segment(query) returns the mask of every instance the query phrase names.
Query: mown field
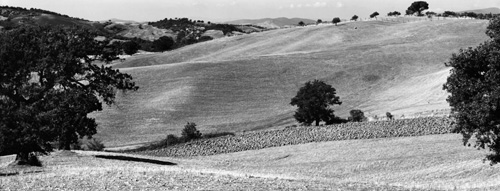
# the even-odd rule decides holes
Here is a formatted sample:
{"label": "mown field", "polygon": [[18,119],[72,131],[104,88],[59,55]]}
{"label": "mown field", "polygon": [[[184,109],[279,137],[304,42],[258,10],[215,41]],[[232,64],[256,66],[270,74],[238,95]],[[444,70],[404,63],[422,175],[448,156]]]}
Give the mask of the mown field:
{"label": "mown field", "polygon": [[403,114],[448,108],[445,101],[446,95],[441,89],[448,72],[443,63],[455,52],[464,47],[475,46],[486,39],[485,30],[488,21],[472,20],[447,20],[403,23],[374,21],[346,23],[338,26],[330,25],[311,26],[300,28],[283,29],[210,41],[159,54],[136,56],[114,66],[122,71],[132,74],[141,88],[137,91],[118,95],[117,106],[106,107],[104,111],[94,114],[100,126],[98,137],[104,140],[105,144],[110,147],[129,144],[135,144],[162,139],[168,134],[178,134],[186,122],[195,122],[203,133],[222,131],[240,132],[246,130],[266,129],[296,124],[292,116],[295,108],[289,105],[290,100],[306,81],[317,79],[323,80],[335,87],[344,104],[334,107],[336,114],[346,118],[350,109],[361,109],[369,116],[377,115],[382,116],[387,112],[394,113],[397,117]]}
{"label": "mown field", "polygon": [[[8,176],[0,175],[0,188],[4,190],[171,190],[498,190],[500,186],[499,165],[494,166],[481,162],[486,152],[462,146],[460,135],[452,134],[406,137],[318,142],[207,156],[185,158],[158,157],[113,153],[79,151],[75,154],[59,152],[41,158],[45,166],[40,170],[22,171],[18,174]],[[7,171],[2,168],[0,173]]]}

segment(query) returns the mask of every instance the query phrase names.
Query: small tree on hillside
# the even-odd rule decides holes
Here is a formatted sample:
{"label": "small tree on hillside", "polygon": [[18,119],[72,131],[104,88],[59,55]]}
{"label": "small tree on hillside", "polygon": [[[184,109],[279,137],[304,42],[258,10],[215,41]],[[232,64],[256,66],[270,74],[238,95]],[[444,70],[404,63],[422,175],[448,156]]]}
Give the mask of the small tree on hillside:
{"label": "small tree on hillside", "polygon": [[386,112],[386,116],[388,120],[393,120],[393,116],[390,112]]}
{"label": "small tree on hillside", "polygon": [[317,24],[321,24],[323,21],[320,19],[318,19],[316,23]]}
{"label": "small tree on hillside", "polygon": [[136,54],[140,47],[140,45],[134,41],[126,41],[128,42],[123,42],[122,45],[123,52],[126,54],[131,55]]}
{"label": "small tree on hillside", "polygon": [[163,36],[153,42],[154,49],[157,51],[164,51],[172,49],[175,43],[175,42],[171,37],[167,36]]}
{"label": "small tree on hillside", "polygon": [[389,16],[400,16],[401,14],[401,13],[397,11],[392,11],[394,12],[390,12],[386,15]]}
{"label": "small tree on hillside", "polygon": [[453,54],[449,61],[445,65],[452,68],[450,74],[443,88],[451,94],[447,99],[451,107],[454,114],[455,122],[455,127],[454,132],[463,134],[464,145],[470,145],[469,141],[474,135],[475,139],[475,147],[484,149],[488,146],[492,154],[487,155],[486,159],[491,161],[491,165],[500,162],[500,67],[500,18],[491,20],[486,33],[491,39],[474,48],[461,49],[458,54]]}
{"label": "small tree on hillside", "polygon": [[356,19],[360,18],[356,15],[352,16],[351,20],[356,21],[358,20]]}
{"label": "small tree on hillside", "polygon": [[377,20],[377,16],[380,14],[377,12],[375,12],[371,14],[370,17],[371,18],[376,18]]}
{"label": "small tree on hillside", "polygon": [[184,127],[184,129],[182,131],[182,137],[185,138],[186,141],[191,141],[189,140],[197,139],[201,138],[202,134],[196,129],[196,125],[197,124],[188,122]]}
{"label": "small tree on hillside", "polygon": [[363,112],[361,110],[355,109],[356,110],[351,110],[350,113],[350,118],[349,120],[353,122],[361,122],[366,120],[366,117],[365,117]]}
{"label": "small tree on hillside", "polygon": [[413,13],[417,13],[417,16],[423,16],[422,11],[429,9],[429,6],[427,2],[423,1],[415,1],[409,6],[407,10],[411,11],[412,15]]}
{"label": "small tree on hillside", "polygon": [[338,96],[336,96],[336,90],[332,86],[327,84],[322,81],[316,80],[313,81],[306,82],[304,86],[300,88],[295,97],[291,99],[291,105],[298,106],[298,108],[294,116],[297,121],[301,123],[307,125],[311,125],[314,121],[317,127],[321,121],[331,121],[335,119],[334,110],[330,107],[335,104],[341,105],[341,103]]}
{"label": "small tree on hillside", "polygon": [[298,26],[305,26],[305,23],[302,21],[301,20],[298,24]]}
{"label": "small tree on hillside", "polygon": [[334,19],[333,17],[332,23],[334,23],[337,27],[337,23],[340,23],[341,21],[339,17],[335,17]]}

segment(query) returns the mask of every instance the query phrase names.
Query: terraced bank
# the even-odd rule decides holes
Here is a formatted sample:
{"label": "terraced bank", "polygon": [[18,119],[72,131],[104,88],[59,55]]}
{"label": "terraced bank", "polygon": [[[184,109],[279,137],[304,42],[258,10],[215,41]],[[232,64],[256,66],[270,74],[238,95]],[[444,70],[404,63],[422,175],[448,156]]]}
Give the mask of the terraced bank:
{"label": "terraced bank", "polygon": [[418,136],[436,134],[444,134],[452,132],[452,119],[445,117],[429,117],[425,118],[420,118],[385,121],[367,122],[349,123],[318,127],[314,126],[306,127],[289,127],[277,130],[259,131],[243,133],[232,136],[228,136],[209,139],[203,139],[153,150],[141,151],[136,153],[159,156],[183,157],[196,156],[202,156],[251,150],[256,150],[271,147],[276,147],[288,145],[294,145],[313,142],[334,141],[356,139],[365,139],[399,137]]}

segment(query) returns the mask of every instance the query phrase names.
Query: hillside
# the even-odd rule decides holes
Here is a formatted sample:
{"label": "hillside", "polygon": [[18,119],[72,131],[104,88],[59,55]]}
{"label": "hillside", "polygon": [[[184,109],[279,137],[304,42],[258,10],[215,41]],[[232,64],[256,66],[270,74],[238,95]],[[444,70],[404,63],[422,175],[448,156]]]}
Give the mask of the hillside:
{"label": "hillside", "polygon": [[490,7],[492,8],[479,9],[463,11],[460,12],[472,12],[478,14],[490,14],[488,13],[495,14],[500,14],[500,8],[496,7]]}
{"label": "hillside", "polygon": [[241,25],[246,25],[248,24],[255,25],[267,28],[281,28],[287,26],[295,26],[301,21],[302,21],[307,24],[308,23],[315,23],[316,21],[314,20],[302,18],[289,18],[281,17],[279,18],[273,18],[253,19],[248,19],[238,20],[226,22],[226,23],[230,24]]}
{"label": "hillside", "polygon": [[346,118],[350,109],[362,109],[367,116],[382,115],[389,111],[398,117],[424,111],[447,108],[446,95],[441,89],[447,74],[444,64],[459,48],[475,46],[487,39],[484,33],[488,21],[478,20],[441,20],[404,23],[373,21],[344,23],[338,26],[328,25],[302,27],[269,31],[254,34],[218,39],[185,47],[172,51],[158,54],[135,56],[113,66],[123,71],[132,74],[140,87],[139,91],[117,95],[117,106],[105,107],[104,111],[94,114],[100,126],[98,137],[102,138],[108,146],[146,142],[164,138],[168,134],[178,134],[186,122],[195,122],[203,133],[218,131],[237,131],[273,128],[296,123],[292,116],[295,108],[289,105],[290,100],[305,82],[314,79],[320,79],[335,86],[343,104],[335,107],[336,114]]}

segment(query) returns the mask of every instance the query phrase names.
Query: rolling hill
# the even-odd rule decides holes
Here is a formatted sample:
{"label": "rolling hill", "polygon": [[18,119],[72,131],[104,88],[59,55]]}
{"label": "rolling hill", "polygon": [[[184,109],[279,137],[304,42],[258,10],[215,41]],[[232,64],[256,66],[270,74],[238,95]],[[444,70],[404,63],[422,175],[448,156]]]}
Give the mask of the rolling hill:
{"label": "rolling hill", "polygon": [[463,11],[460,12],[473,12],[477,14],[490,14],[488,13],[495,14],[500,14],[500,8],[496,7],[490,7],[492,8],[479,9]]}
{"label": "rolling hill", "polygon": [[252,24],[250,25],[255,25],[267,28],[281,28],[287,26],[295,26],[301,21],[302,21],[307,24],[308,23],[315,23],[316,21],[314,20],[302,18],[289,18],[281,17],[279,18],[273,18],[253,19],[248,19],[238,20],[226,22],[226,23],[230,24],[243,25]]}
{"label": "rolling hill", "polygon": [[397,117],[430,110],[447,109],[446,93],[442,91],[442,85],[448,73],[443,63],[461,48],[475,46],[487,39],[484,33],[488,22],[481,20],[442,20],[404,23],[375,21],[344,23],[338,26],[330,25],[311,26],[276,30],[253,34],[219,39],[188,46],[173,51],[156,54],[135,56],[113,66],[127,73],[132,74],[140,87],[138,91],[117,95],[117,106],[105,107],[104,111],[94,114],[100,126],[98,136],[109,146],[140,143],[161,139],[168,134],[179,134],[182,127],[188,122],[195,122],[202,133],[218,131],[240,131],[273,128],[296,123],[292,116],[295,108],[289,105],[290,100],[306,81],[317,79],[323,80],[335,87],[343,104],[335,107],[336,114],[346,118],[350,109],[362,109],[367,116],[383,115],[387,112],[394,113]]}

